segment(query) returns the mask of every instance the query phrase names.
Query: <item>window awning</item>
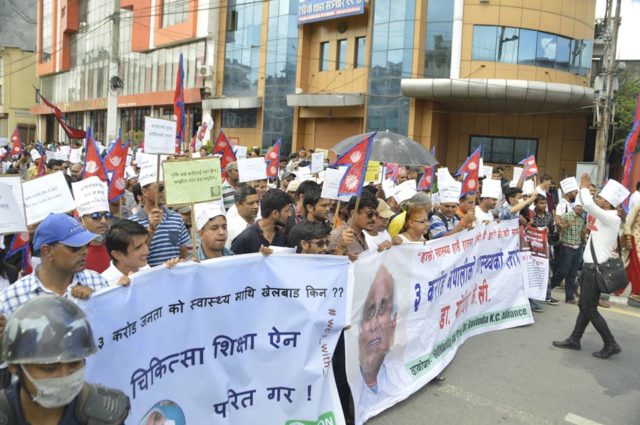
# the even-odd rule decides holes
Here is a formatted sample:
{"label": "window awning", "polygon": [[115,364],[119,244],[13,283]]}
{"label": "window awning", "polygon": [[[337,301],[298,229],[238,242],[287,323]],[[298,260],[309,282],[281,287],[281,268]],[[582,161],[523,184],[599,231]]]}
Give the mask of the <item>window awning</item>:
{"label": "window awning", "polygon": [[401,84],[402,95],[437,102],[452,111],[479,112],[526,113],[543,112],[582,112],[589,113],[594,101],[594,92],[592,88],[575,85],[524,80],[484,79],[402,79]]}
{"label": "window awning", "polygon": [[363,94],[350,93],[334,93],[330,94],[326,93],[314,93],[310,94],[291,94],[287,95],[287,106],[294,107],[343,107],[364,105],[365,101],[365,98]]}

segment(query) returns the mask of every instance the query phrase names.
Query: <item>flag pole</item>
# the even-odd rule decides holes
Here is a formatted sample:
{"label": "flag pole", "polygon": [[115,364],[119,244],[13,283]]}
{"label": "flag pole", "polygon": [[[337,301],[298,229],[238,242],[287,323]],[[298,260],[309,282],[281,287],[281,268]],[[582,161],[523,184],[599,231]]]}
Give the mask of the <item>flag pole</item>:
{"label": "flag pole", "polygon": [[341,201],[339,199],[337,202],[336,210],[334,214],[333,221],[333,229],[335,229],[339,220],[339,214],[341,205]]}
{"label": "flag pole", "polygon": [[[192,238],[193,242],[192,253],[192,257],[193,261],[197,261],[197,229],[196,218],[195,207],[193,203],[190,204],[190,209],[192,228]],[[191,160],[193,159],[193,150],[195,142],[192,145],[191,140],[188,140],[188,159]],[[196,141],[198,136],[196,132]]]}
{"label": "flag pole", "polygon": [[156,210],[158,207],[158,199],[159,183],[160,179],[159,177],[160,173],[161,161],[161,155],[157,153],[157,162],[156,167],[157,165],[156,182],[156,188],[155,205]]}

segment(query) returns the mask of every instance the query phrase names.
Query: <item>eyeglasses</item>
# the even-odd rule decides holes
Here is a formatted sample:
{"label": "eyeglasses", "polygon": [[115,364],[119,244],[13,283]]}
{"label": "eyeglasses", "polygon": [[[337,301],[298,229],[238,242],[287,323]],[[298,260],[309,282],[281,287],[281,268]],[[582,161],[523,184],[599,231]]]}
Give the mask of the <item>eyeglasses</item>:
{"label": "eyeglasses", "polygon": [[91,218],[95,221],[99,221],[103,218],[107,219],[108,220],[112,218],[113,217],[112,213],[108,212],[95,212],[91,214]]}
{"label": "eyeglasses", "polygon": [[368,219],[371,219],[377,216],[377,211],[375,210],[369,210],[366,215]]}
{"label": "eyeglasses", "polygon": [[329,245],[329,240],[327,239],[323,239],[319,240],[312,240],[308,242],[320,248],[322,248]]}

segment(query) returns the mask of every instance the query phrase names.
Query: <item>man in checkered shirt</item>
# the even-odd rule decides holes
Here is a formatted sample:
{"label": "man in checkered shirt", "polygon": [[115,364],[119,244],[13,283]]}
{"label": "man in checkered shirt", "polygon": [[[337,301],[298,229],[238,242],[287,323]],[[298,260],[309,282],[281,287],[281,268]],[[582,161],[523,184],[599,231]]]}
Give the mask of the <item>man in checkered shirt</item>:
{"label": "man in checkered shirt", "polygon": [[107,281],[96,272],[84,269],[87,253],[87,244],[99,236],[84,229],[80,223],[73,218],[65,214],[51,214],[42,221],[36,230],[33,243],[34,252],[39,253],[42,262],[33,273],[20,279],[0,293],[0,314],[7,318],[22,304],[34,297],[43,294],[56,294],[68,298],[72,297],[86,299],[95,291],[108,287]]}

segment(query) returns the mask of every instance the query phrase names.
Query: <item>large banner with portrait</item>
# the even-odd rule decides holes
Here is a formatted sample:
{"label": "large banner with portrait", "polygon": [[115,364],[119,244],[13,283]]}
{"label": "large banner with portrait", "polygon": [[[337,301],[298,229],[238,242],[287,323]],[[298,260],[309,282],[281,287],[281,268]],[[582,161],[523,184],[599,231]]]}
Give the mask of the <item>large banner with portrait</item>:
{"label": "large banner with portrait", "polygon": [[514,220],[478,226],[472,230],[426,243],[404,244],[379,255],[361,256],[355,264],[355,284],[350,329],[346,331],[347,371],[356,409],[356,423],[360,424],[411,395],[438,375],[453,358],[460,345],[469,337],[491,331],[529,324],[533,322],[528,300],[524,292],[520,259],[518,221]]}
{"label": "large banner with portrait", "polygon": [[168,424],[247,424],[261,421],[286,425],[316,423],[345,424],[332,372],[331,360],[339,335],[347,320],[347,285],[349,265],[346,257],[276,254],[266,257],[254,254],[181,265],[171,269],[150,270],[133,276],[131,287],[113,289],[94,296],[82,304],[92,325],[99,352],[87,360],[87,380],[123,390],[133,403],[127,425]]}

